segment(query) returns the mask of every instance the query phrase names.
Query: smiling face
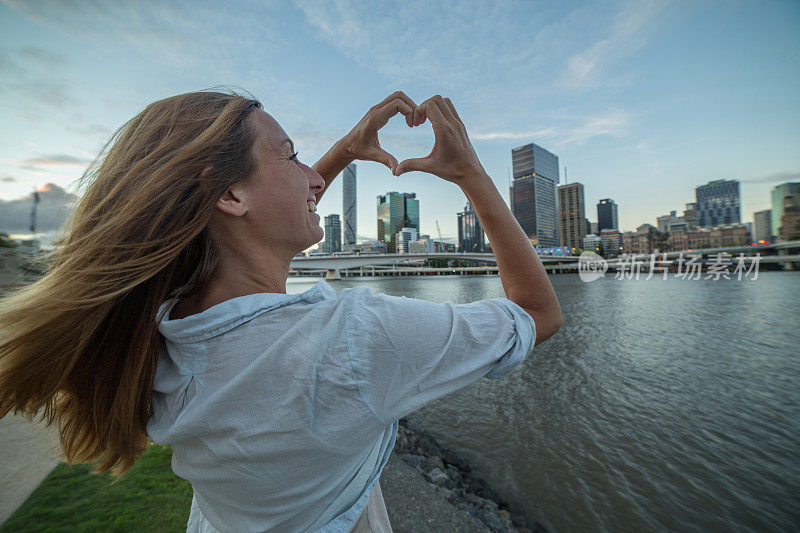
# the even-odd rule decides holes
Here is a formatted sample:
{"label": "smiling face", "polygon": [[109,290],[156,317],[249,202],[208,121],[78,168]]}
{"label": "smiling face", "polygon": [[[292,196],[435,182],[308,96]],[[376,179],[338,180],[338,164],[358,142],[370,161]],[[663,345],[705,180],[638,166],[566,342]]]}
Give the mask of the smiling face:
{"label": "smiling face", "polygon": [[258,244],[268,246],[270,250],[290,257],[320,241],[325,235],[320,223],[320,216],[310,210],[316,207],[308,201],[324,188],[325,182],[315,170],[301,162],[294,155],[294,146],[280,125],[267,113],[260,109],[254,109],[246,118],[257,131],[257,139],[253,148],[253,154],[257,162],[255,172],[246,178],[233,184],[216,205],[225,213],[225,224],[238,242],[246,242],[249,246]]}

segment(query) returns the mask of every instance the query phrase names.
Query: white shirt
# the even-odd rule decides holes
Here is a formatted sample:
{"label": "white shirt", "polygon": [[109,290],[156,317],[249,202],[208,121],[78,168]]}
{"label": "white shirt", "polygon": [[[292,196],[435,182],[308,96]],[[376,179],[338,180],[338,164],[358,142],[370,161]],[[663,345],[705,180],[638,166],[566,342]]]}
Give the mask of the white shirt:
{"label": "white shirt", "polygon": [[323,281],[301,294],[258,293],[234,298],[182,319],[167,320],[173,305],[161,304],[159,330],[163,337],[152,397],[153,415],[146,429],[155,443],[172,445],[174,473],[192,483],[195,503],[204,520],[188,523],[192,531],[349,531],[357,521],[395,443],[399,419],[430,402],[486,376],[495,379],[509,374],[532,350],[536,336],[534,320],[522,308],[504,297],[457,305],[373,293],[367,287],[344,289],[339,296],[329,284]]}

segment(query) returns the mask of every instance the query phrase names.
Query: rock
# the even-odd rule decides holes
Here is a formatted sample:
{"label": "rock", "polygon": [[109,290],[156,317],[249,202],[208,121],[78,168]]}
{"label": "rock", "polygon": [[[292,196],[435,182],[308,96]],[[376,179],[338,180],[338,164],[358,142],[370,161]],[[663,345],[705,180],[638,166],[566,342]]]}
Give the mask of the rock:
{"label": "rock", "polygon": [[511,522],[511,516],[509,511],[504,509],[500,509],[496,512],[500,518],[505,521]]}
{"label": "rock", "polygon": [[424,458],[418,455],[410,454],[406,453],[398,454],[398,455],[403,461],[411,466],[421,472],[425,472],[424,465]]}
{"label": "rock", "polygon": [[444,472],[445,471],[445,467],[441,459],[437,456],[428,457],[424,458],[423,464],[425,465],[425,470],[429,471],[436,468]]}
{"label": "rock", "polygon": [[515,532],[513,528],[509,529],[493,512],[482,509],[477,509],[474,516],[479,519],[494,532]]}
{"label": "rock", "polygon": [[426,478],[434,484],[448,488],[453,488],[453,483],[445,473],[445,472],[437,467],[426,473]]}

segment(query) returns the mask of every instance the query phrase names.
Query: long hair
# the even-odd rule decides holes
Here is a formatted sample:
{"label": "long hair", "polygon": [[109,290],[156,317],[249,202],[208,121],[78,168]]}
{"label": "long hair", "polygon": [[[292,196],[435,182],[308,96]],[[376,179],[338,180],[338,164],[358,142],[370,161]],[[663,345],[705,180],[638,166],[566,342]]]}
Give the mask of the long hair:
{"label": "long hair", "polygon": [[133,465],[147,445],[146,425],[151,415],[150,401],[158,354],[157,314],[160,303],[193,292],[209,279],[221,257],[208,228],[217,200],[231,184],[252,174],[256,165],[253,149],[257,130],[245,118],[261,102],[233,93],[201,91],[174,96],[152,103],[117,130],[81,178],[83,194],[47,259],[44,277],[0,300],[0,418],[11,411],[58,425],[63,455],[69,463],[97,462],[95,472],[123,473]]}

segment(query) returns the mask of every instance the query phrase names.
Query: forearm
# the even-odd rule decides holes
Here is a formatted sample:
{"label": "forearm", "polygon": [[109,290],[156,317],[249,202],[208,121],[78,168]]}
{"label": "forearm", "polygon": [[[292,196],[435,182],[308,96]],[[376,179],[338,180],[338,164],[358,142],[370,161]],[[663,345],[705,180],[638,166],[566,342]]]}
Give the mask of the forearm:
{"label": "forearm", "polygon": [[486,173],[470,179],[461,180],[459,184],[470,202],[491,244],[497,263],[502,284],[507,297],[525,309],[543,314],[555,321],[556,315],[560,326],[561,310],[555,293],[542,263],[530,241],[504,201],[490,177]]}
{"label": "forearm", "polygon": [[316,202],[318,205],[320,200],[331,183],[343,170],[348,164],[354,161],[341,146],[338,141],[319,160],[311,167],[322,176],[325,182],[325,186],[322,191],[316,194]]}

